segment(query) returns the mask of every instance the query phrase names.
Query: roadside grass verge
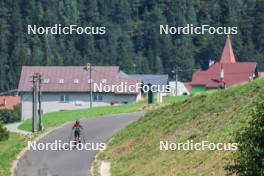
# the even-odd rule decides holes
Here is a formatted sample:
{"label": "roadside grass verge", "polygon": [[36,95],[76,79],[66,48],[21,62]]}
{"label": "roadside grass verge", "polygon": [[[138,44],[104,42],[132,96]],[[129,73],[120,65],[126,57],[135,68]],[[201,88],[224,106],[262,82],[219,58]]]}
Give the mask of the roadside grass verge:
{"label": "roadside grass verge", "polygon": [[[98,116],[109,115],[141,111],[143,107],[147,105],[146,100],[143,100],[136,103],[128,104],[113,106],[95,107],[91,109],[68,110],[57,112],[48,113],[43,116],[43,120],[44,126],[45,128],[52,127],[68,122],[73,121],[78,119],[95,117]],[[177,97],[164,97],[164,104],[168,104],[185,100],[189,96],[181,96]],[[32,126],[31,119],[29,119],[25,121],[19,126],[19,129],[27,131],[31,131]]]}
{"label": "roadside grass verge", "polygon": [[208,141],[214,143],[228,143],[232,142],[234,133],[238,131],[243,127],[247,126],[250,119],[249,113],[253,107],[253,102],[258,100],[259,96],[264,93],[264,79],[260,79],[250,83],[231,87],[225,90],[217,91],[195,95],[185,100],[168,105],[149,112],[138,121],[121,130],[110,142],[106,151],[99,154],[98,159],[107,160],[111,162],[111,171],[113,176],[128,176],[132,175],[143,176],[158,176],[162,175],[175,176],[218,175],[227,175],[223,167],[229,162],[228,158],[232,152],[228,151],[211,151],[207,150],[203,151],[197,151],[193,150],[185,151],[181,150],[169,151],[160,151],[160,141],[167,141],[175,143],[181,143],[191,139],[195,143],[203,141]]}
{"label": "roadside grass verge", "polygon": [[9,140],[0,142],[0,175],[2,176],[6,176],[11,175],[10,170],[12,163],[16,158],[16,157],[19,153],[26,145],[26,143],[23,135],[20,135],[16,133],[10,133],[10,135]]}

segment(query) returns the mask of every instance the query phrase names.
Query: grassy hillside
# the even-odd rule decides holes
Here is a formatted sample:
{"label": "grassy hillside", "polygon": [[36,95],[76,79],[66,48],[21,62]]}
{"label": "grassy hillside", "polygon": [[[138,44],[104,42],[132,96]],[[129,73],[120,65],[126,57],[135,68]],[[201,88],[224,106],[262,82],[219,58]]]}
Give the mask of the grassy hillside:
{"label": "grassy hillside", "polygon": [[110,142],[107,150],[99,156],[99,159],[104,159],[112,161],[111,170],[114,176],[181,176],[214,175],[225,175],[225,171],[223,168],[228,161],[227,159],[231,152],[225,151],[160,151],[159,146],[160,140],[167,140],[173,142],[185,142],[192,139],[194,142],[209,141],[215,143],[221,142],[226,143],[231,142],[233,134],[242,127],[247,125],[250,118],[248,113],[252,107],[252,102],[256,100],[260,95],[264,93],[264,79],[260,79],[248,84],[232,87],[222,91],[215,91],[194,96],[181,102],[174,103],[170,105],[162,107],[148,113],[137,122],[124,129]]}

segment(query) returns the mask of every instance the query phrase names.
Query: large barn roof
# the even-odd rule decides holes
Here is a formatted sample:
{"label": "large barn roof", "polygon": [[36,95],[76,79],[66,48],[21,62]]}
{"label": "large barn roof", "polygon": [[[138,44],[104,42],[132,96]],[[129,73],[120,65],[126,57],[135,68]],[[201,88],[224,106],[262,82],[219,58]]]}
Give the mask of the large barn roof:
{"label": "large barn roof", "polygon": [[[89,85],[89,72],[85,71],[82,66],[23,66],[20,79],[19,86],[18,88],[19,92],[28,92],[32,91],[32,87],[31,76],[35,73],[39,73],[43,75],[43,79],[42,90],[44,92],[90,92]],[[92,82],[98,84],[103,83],[109,85],[117,85],[122,83],[120,82],[125,82],[129,85],[134,85],[142,80],[131,79],[125,78],[121,78],[118,76],[119,70],[119,66],[92,66]],[[124,93],[132,94],[132,92],[121,92]]]}

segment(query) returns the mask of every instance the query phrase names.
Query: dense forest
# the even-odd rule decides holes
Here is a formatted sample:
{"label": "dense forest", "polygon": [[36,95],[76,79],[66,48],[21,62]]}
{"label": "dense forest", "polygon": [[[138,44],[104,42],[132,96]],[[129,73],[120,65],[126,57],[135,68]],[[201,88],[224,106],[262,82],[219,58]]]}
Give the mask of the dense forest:
{"label": "dense forest", "polygon": [[[238,34],[231,36],[236,57],[239,61],[257,61],[260,69],[264,70],[264,0],[139,0],[22,0],[1,0],[0,11],[0,92],[16,88],[18,83],[20,73],[22,65],[82,65],[89,62],[95,65],[118,65],[124,70],[129,73],[170,73],[176,66],[181,69],[180,80],[189,80],[194,69],[207,68],[209,60],[218,60],[225,41],[226,35],[159,35],[159,25],[183,26],[187,24],[201,25],[206,24],[213,26],[238,26]],[[54,26],[54,24],[86,26],[104,26],[108,29],[105,35],[27,35],[27,27],[29,25]]]}

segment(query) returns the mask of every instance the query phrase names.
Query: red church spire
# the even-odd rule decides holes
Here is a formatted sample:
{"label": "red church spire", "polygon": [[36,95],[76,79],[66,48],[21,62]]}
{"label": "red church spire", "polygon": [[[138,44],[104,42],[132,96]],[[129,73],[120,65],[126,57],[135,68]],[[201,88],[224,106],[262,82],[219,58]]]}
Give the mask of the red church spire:
{"label": "red church spire", "polygon": [[220,63],[236,63],[235,57],[233,51],[231,41],[229,35],[226,40],[226,41],[222,54],[220,59]]}

